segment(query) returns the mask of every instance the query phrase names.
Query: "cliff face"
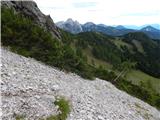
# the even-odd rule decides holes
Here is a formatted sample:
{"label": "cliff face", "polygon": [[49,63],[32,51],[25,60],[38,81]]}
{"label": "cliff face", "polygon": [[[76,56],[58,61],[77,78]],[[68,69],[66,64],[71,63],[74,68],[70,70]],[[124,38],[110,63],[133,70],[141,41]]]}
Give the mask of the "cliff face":
{"label": "cliff face", "polygon": [[37,6],[37,4],[33,1],[2,1],[1,4],[3,6],[7,6],[5,7],[12,8],[15,12],[19,12],[21,13],[26,17],[28,17],[32,19],[33,21],[34,22],[42,27],[46,30],[50,32],[51,32],[52,36],[55,38],[60,39],[61,37],[60,31],[59,30],[54,23],[50,16],[48,14],[47,16],[43,14]]}
{"label": "cliff face", "polygon": [[8,51],[8,50],[1,49],[2,56],[1,73],[1,85],[2,113],[2,120],[15,120],[15,116],[23,116],[27,120],[37,120],[44,119],[52,115],[58,114],[57,107],[54,103],[56,96],[62,96],[68,99],[70,103],[71,112],[68,116],[67,120],[160,120],[160,112],[151,106],[146,103],[119,90],[109,82],[103,80],[97,79],[93,81],[86,80],[74,74],[67,74],[54,68],[45,65],[33,59],[24,57]]}

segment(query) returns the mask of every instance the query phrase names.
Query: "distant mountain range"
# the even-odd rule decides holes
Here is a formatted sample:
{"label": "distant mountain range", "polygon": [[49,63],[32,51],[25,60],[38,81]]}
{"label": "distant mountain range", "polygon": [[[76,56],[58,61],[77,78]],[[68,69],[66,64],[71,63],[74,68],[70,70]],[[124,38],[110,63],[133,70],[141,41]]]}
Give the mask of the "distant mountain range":
{"label": "distant mountain range", "polygon": [[138,27],[136,26],[124,26],[120,25],[116,26],[109,26],[102,24],[96,24],[92,22],[88,22],[84,24],[81,24],[77,21],[75,21],[70,18],[65,21],[61,21],[56,23],[56,25],[60,28],[64,30],[72,33],[75,34],[83,32],[90,32],[88,31],[100,32],[108,35],[115,36],[119,36],[132,32],[142,32],[146,34],[153,39],[160,39],[160,29],[156,29],[160,26],[159,24],[146,25]]}
{"label": "distant mountain range", "polygon": [[139,30],[145,27],[150,26],[151,26],[155,28],[160,30],[160,24],[146,24],[141,26],[131,25],[124,25],[126,28]]}

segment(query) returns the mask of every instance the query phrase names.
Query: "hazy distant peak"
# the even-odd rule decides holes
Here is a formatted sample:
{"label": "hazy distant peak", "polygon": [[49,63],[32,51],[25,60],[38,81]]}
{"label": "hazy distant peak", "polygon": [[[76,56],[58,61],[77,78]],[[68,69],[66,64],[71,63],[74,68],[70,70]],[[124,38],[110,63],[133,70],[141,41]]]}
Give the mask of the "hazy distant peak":
{"label": "hazy distant peak", "polygon": [[149,25],[150,26],[147,26],[141,29],[142,31],[153,32],[160,32],[160,30],[157,29]]}
{"label": "hazy distant peak", "polygon": [[92,22],[87,22],[83,25],[89,25],[87,26],[96,25]]}
{"label": "hazy distant peak", "polygon": [[154,30],[158,30],[157,29],[151,26],[147,26],[141,29],[143,30],[150,31]]}
{"label": "hazy distant peak", "polygon": [[68,22],[74,22],[72,18],[69,18],[65,21]]}
{"label": "hazy distant peak", "polygon": [[107,27],[107,25],[103,24],[98,24],[98,26],[105,27]]}
{"label": "hazy distant peak", "polygon": [[120,25],[119,25],[115,27],[117,28],[115,29],[120,29],[118,30],[122,29],[126,29],[124,26]]}
{"label": "hazy distant peak", "polygon": [[75,21],[71,18],[69,18],[64,22],[59,22],[55,24],[60,28],[65,30],[74,34],[81,32],[82,32],[82,28],[80,23],[76,20]]}

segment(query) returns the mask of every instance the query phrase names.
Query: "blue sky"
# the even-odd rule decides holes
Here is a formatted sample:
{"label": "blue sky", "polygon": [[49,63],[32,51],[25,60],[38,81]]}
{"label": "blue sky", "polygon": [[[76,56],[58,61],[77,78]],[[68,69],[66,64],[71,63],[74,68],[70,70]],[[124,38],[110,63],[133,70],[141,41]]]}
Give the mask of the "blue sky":
{"label": "blue sky", "polygon": [[66,19],[71,18],[80,22],[81,23],[90,22],[90,21],[95,23],[98,24],[102,23],[108,25],[139,25],[156,23],[160,24],[160,9],[159,4],[160,6],[160,0],[35,0],[38,5],[38,6],[43,13],[47,15],[50,14],[54,21],[55,22],[61,21],[65,21]]}

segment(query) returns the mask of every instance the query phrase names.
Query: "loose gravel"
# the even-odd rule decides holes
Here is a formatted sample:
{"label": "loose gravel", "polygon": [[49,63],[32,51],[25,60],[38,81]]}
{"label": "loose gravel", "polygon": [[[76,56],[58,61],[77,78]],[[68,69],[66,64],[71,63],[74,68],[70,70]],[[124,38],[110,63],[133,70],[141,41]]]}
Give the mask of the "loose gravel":
{"label": "loose gravel", "polygon": [[61,71],[56,68],[48,66],[31,58],[26,58],[11,52],[1,47],[1,95],[2,107],[1,105],[2,113],[2,120],[15,120],[16,116],[23,116],[27,120],[38,120],[47,117],[51,115],[55,115],[59,113],[58,106],[54,105],[54,100],[55,102],[57,96],[62,96],[69,100],[71,111],[68,116],[67,120],[160,120],[160,111],[151,106],[144,102],[136,98],[131,96],[124,92],[117,89],[115,86],[108,82],[97,78],[92,81],[84,79],[73,73],[66,73]]}

